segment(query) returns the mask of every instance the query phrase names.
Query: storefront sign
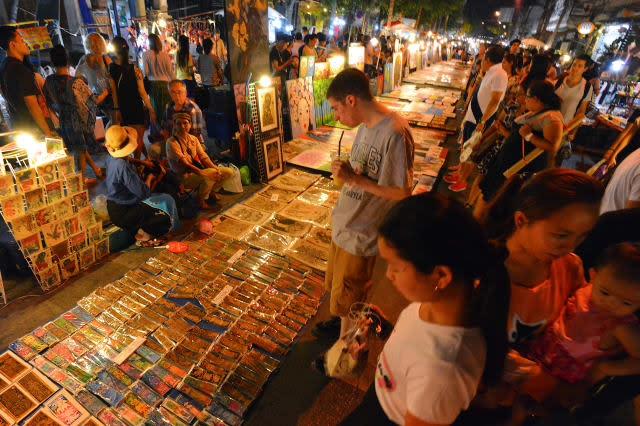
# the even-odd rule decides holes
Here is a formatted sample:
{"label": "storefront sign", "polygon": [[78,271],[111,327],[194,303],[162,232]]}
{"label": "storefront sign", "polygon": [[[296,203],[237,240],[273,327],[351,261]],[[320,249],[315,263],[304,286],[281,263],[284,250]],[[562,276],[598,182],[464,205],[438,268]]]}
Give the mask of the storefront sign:
{"label": "storefront sign", "polygon": [[589,21],[585,21],[578,25],[577,30],[580,34],[585,35],[589,34],[595,30],[595,25],[594,23]]}
{"label": "storefront sign", "polygon": [[17,32],[18,31],[28,46],[30,50],[37,50],[48,49],[53,47],[49,34],[45,26],[39,26],[41,27],[36,27],[18,28]]}

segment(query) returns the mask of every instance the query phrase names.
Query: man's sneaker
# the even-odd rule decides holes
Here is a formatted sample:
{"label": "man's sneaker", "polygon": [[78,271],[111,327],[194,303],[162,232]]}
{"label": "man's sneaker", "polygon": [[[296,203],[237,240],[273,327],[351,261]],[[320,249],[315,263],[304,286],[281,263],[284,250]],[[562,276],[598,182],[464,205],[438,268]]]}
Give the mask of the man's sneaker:
{"label": "man's sneaker", "polygon": [[459,169],[459,165],[453,165],[448,167],[448,170],[453,171],[457,171]]}
{"label": "man's sneaker", "polygon": [[458,182],[459,178],[459,177],[458,173],[452,173],[452,174],[444,176],[443,180],[448,183],[454,184],[454,183]]}
{"label": "man's sneaker", "polygon": [[449,185],[448,189],[454,192],[460,192],[466,190],[467,186],[467,183],[465,182],[457,182],[450,185]]}
{"label": "man's sneaker", "polygon": [[337,339],[339,337],[340,333],[341,320],[339,316],[334,316],[329,320],[322,322],[317,323],[312,330],[312,334],[317,337],[329,338],[333,338]]}

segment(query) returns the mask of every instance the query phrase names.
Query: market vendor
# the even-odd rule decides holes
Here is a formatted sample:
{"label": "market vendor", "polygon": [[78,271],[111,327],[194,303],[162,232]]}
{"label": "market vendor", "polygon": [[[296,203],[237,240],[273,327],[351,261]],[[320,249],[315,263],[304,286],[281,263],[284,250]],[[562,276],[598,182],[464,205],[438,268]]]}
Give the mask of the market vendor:
{"label": "market vendor", "polygon": [[187,97],[187,89],[185,83],[180,80],[172,80],[169,84],[169,94],[172,100],[167,104],[164,117],[163,130],[163,135],[165,140],[174,135],[174,115],[177,113],[187,113],[191,118],[191,125],[189,133],[198,139],[199,143],[204,146],[207,137],[205,121],[201,110],[195,102]]}
{"label": "market vendor", "polygon": [[117,226],[126,230],[135,236],[138,245],[147,247],[160,245],[165,243],[163,236],[179,227],[179,221],[175,201],[167,194],[151,194],[150,187],[154,186],[156,176],[149,174],[144,183],[126,158],[137,149],[137,131],[131,127],[117,125],[113,125],[106,131],[105,140],[105,145],[110,155],[107,160],[106,188],[107,208],[111,221]]}
{"label": "market vendor", "polygon": [[198,189],[198,206],[204,209],[211,208],[207,201],[211,195],[216,201],[221,198],[215,193],[220,190],[224,183],[233,176],[233,170],[227,167],[214,165],[210,158],[206,153],[196,137],[189,133],[192,123],[191,115],[186,113],[177,113],[173,114],[175,134],[166,141],[167,156],[171,167],[186,189]]}

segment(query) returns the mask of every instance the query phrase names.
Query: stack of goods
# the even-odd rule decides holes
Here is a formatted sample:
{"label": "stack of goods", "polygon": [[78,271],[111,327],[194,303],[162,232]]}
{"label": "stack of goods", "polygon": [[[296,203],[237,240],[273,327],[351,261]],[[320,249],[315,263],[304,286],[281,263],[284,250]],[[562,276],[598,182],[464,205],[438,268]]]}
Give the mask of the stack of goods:
{"label": "stack of goods", "polygon": [[0,203],[3,218],[9,225],[14,237],[33,270],[43,289],[47,289],[78,273],[109,253],[108,239],[103,236],[102,223],[96,220],[81,174],[75,171],[74,158],[67,156],[33,167],[20,169],[0,176]]}
{"label": "stack of goods", "polygon": [[343,129],[327,126],[319,126],[318,128],[292,140],[284,144],[283,149],[284,159],[290,164],[299,166],[315,170],[329,172],[331,161],[330,154],[338,152],[338,145],[340,142],[341,148],[341,152],[349,153],[358,129]]}
{"label": "stack of goods", "polygon": [[424,192],[430,192],[446,158],[448,149],[438,145],[446,139],[446,133],[441,131],[428,129],[419,129],[413,128],[412,133],[414,138],[415,150],[415,154],[413,172],[413,188],[412,193],[416,194]]}
{"label": "stack of goods", "polygon": [[186,239],[189,251],[177,254],[164,250],[141,266],[79,301],[76,307],[14,342],[0,358],[0,425],[16,423],[26,418],[24,424],[108,425],[188,425],[198,420],[206,425],[240,425],[244,414],[292,346],[302,328],[315,315],[325,293],[321,269],[325,267],[330,240],[329,213],[338,196],[330,181],[307,173],[293,171],[279,177],[259,194],[215,219],[214,233],[206,239],[193,235]]}
{"label": "stack of goods", "polygon": [[469,72],[468,67],[463,69],[457,65],[446,62],[444,63],[439,63],[433,66],[415,72],[404,78],[404,82],[415,84],[422,84],[440,87],[451,88],[461,90],[465,88]]}

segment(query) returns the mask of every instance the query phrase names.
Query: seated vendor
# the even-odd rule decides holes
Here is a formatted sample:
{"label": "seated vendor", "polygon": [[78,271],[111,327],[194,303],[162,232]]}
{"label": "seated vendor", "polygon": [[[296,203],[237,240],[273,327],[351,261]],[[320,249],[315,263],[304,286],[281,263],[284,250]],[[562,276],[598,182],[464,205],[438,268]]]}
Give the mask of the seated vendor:
{"label": "seated vendor", "polygon": [[150,188],[155,186],[155,181],[158,177],[150,173],[144,182],[135,171],[127,157],[137,149],[137,131],[131,127],[113,125],[106,131],[105,140],[105,145],[110,155],[107,160],[106,186],[107,208],[111,221],[117,226],[126,230],[134,235],[139,245],[146,246],[152,246],[164,244],[163,236],[179,227],[179,221],[175,201],[167,194],[151,194]]}
{"label": "seated vendor", "polygon": [[211,208],[207,202],[211,194],[218,201],[220,197],[216,194],[227,180],[233,176],[233,170],[227,167],[217,166],[213,163],[202,147],[197,138],[189,133],[192,124],[191,115],[184,113],[176,113],[173,115],[174,121],[175,134],[167,140],[166,149],[170,166],[176,174],[185,188],[190,189],[198,188],[198,205],[205,210]]}
{"label": "seated vendor", "polygon": [[179,113],[187,113],[191,118],[191,126],[189,132],[192,136],[196,137],[199,142],[204,148],[207,137],[206,128],[206,124],[201,110],[195,102],[187,97],[187,92],[185,83],[180,80],[174,80],[169,83],[169,92],[171,100],[166,107],[162,132],[165,140],[174,135],[176,131],[174,128],[174,114]]}

